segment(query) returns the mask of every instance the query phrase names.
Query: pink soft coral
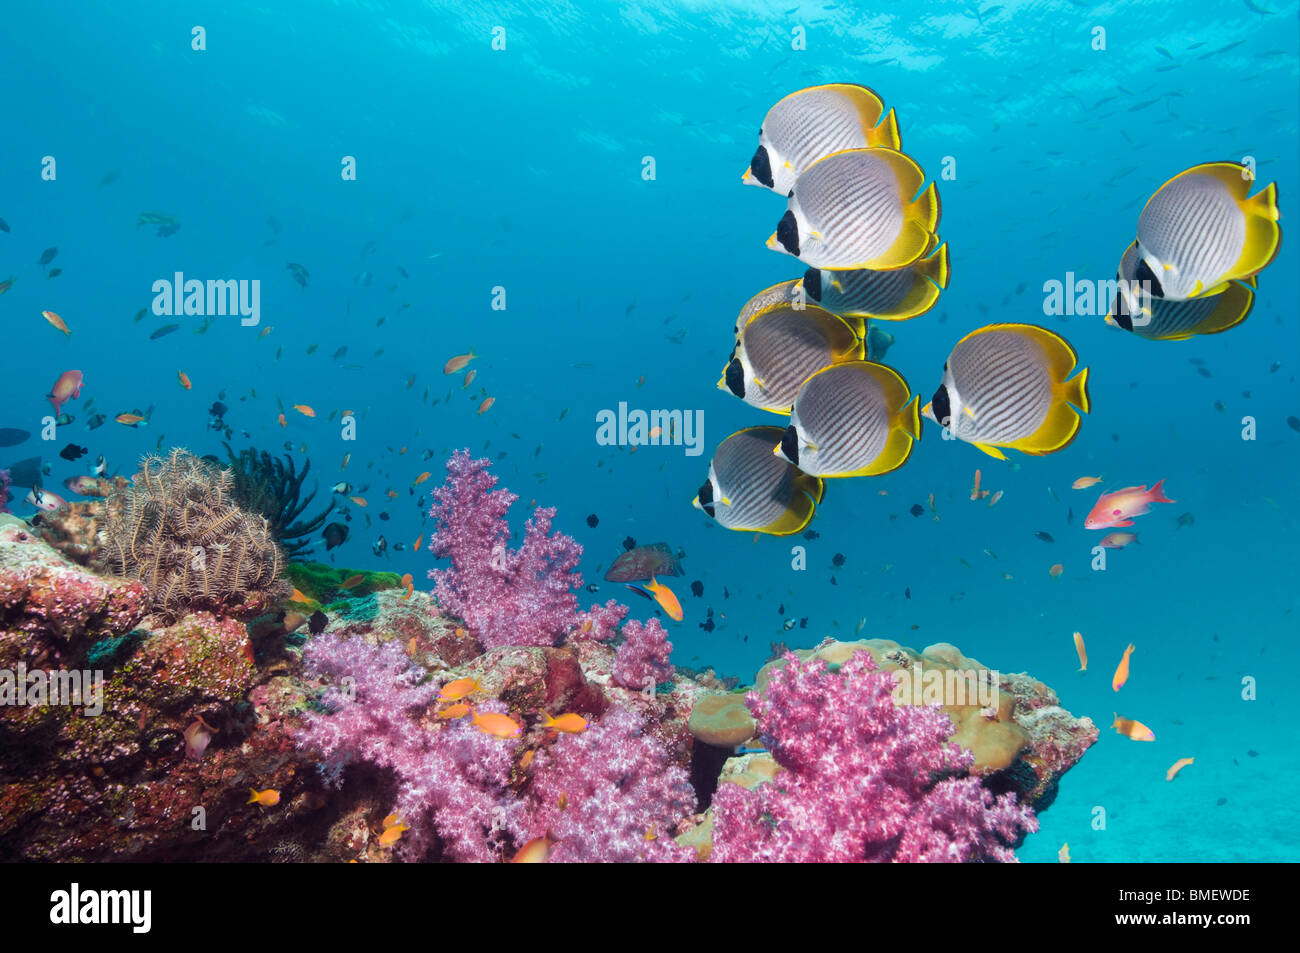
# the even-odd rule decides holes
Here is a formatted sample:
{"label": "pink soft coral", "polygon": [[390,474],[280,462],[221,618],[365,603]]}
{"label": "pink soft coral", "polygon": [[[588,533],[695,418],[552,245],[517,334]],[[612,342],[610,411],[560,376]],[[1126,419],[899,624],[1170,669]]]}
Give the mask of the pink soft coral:
{"label": "pink soft coral", "polygon": [[627,622],[621,630],[625,641],[618,647],[612,669],[613,679],[621,686],[638,691],[652,689],[656,683],[671,680],[675,670],[670,660],[672,645],[658,619],[652,618],[645,625],[635,620]]}
{"label": "pink soft coral", "polygon": [[550,530],[555,509],[537,508],[526,524],[523,543],[515,551],[508,548],[510,530],[505,516],[518,497],[507,490],[494,488],[498,479],[487,472],[490,461],[471,459],[467,451],[456,451],[447,463],[447,481],[433,493],[435,501],[429,513],[439,525],[429,544],[434,555],[451,559],[452,568],[430,570],[429,577],[435,581],[435,596],[441,609],[464,620],[471,634],[487,649],[508,645],[553,646],[578,624],[576,591],[582,588],[582,575],[576,571],[583,548],[569,536]]}
{"label": "pink soft coral", "polygon": [[1033,813],[1008,794],[995,799],[975,778],[959,777],[974,762],[972,753],[946,741],[953,729],[949,717],[938,707],[896,706],[892,698],[893,676],[878,670],[869,653],[861,650],[835,672],[819,659],[804,663],[788,652],[785,666],[773,674],[764,696],[752,691],[746,699],[772,754],[784,771],[752,790],[724,782],[714,796],[715,823],[713,861],[845,862],[850,861],[1015,861],[1010,847],[1022,832],[1038,830]]}
{"label": "pink soft coral", "polygon": [[695,809],[695,796],[686,771],[670,762],[663,745],[648,733],[640,717],[625,709],[613,708],[583,733],[562,735],[551,747],[540,750],[533,762],[534,777],[529,794],[531,805],[515,834],[520,843],[549,833],[555,841],[550,862],[682,862],[695,860],[695,849],[678,845],[672,838],[676,824]]}
{"label": "pink soft coral", "polygon": [[426,671],[410,663],[396,641],[372,647],[357,637],[346,640],[330,634],[313,637],[304,653],[305,673],[331,681],[320,702],[331,713],[307,715],[308,729],[297,736],[298,746],[322,752],[320,768],[327,781],[341,785],[343,770],[352,763],[367,762],[394,772],[399,786],[393,809],[410,828],[399,845],[407,857],[421,858],[438,838],[446,859],[485,862],[499,859],[504,848],[503,823],[510,801],[507,782],[517,742],[490,736],[465,723],[430,725],[421,717],[438,686],[421,683]]}

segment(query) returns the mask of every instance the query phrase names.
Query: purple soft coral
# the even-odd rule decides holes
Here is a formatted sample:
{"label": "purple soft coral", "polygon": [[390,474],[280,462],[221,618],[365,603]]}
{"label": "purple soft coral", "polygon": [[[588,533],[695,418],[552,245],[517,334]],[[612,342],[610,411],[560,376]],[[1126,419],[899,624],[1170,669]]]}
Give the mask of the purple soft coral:
{"label": "purple soft coral", "polygon": [[869,653],[861,650],[835,672],[819,659],[804,663],[788,652],[785,666],[773,674],[764,696],[752,691],[746,699],[775,760],[785,770],[751,790],[724,782],[714,797],[715,824],[712,860],[726,861],[844,862],[849,861],[1015,861],[1010,847],[1021,832],[1038,830],[1033,813],[1008,794],[995,799],[975,778],[959,777],[974,761],[970,752],[946,741],[953,729],[949,717],[938,707],[896,706],[891,696],[894,677],[877,669]]}
{"label": "purple soft coral", "polygon": [[449,860],[486,862],[499,859],[504,842],[500,830],[510,801],[507,783],[516,742],[491,737],[464,723],[427,725],[418,716],[436,693],[436,686],[419,683],[426,672],[408,661],[396,641],[372,647],[358,638],[345,640],[329,634],[313,638],[304,652],[304,669],[310,675],[328,677],[332,683],[321,700],[331,715],[308,714],[308,729],[296,738],[300,747],[317,749],[325,756],[320,768],[327,780],[340,785],[344,767],[358,761],[393,770],[399,784],[394,810],[410,828],[400,846],[407,856],[421,857],[438,835]]}
{"label": "purple soft coral", "polygon": [[694,861],[695,849],[678,845],[673,839],[675,825],[695,809],[694,793],[685,770],[671,763],[662,745],[646,731],[641,718],[626,709],[613,708],[582,734],[567,734],[536,755],[530,795],[533,805],[514,834],[522,842],[548,833],[556,842],[550,857],[551,862],[575,862]]}
{"label": "purple soft coral", "polygon": [[429,513],[439,525],[429,544],[435,556],[451,558],[452,568],[430,570],[429,577],[435,581],[435,596],[442,611],[462,618],[472,633],[487,650],[506,645],[553,645],[578,623],[576,590],[582,589],[582,575],[576,571],[583,548],[570,537],[550,530],[555,509],[537,508],[526,524],[523,543],[516,551],[508,548],[510,533],[506,515],[518,496],[504,489],[494,489],[498,479],[487,472],[489,460],[472,460],[467,451],[456,451],[447,463],[447,481],[433,493],[435,502]]}
{"label": "purple soft coral", "polygon": [[645,625],[635,620],[627,622],[622,629],[625,641],[618,647],[612,669],[613,679],[621,686],[638,691],[652,689],[656,683],[671,680],[675,670],[670,660],[672,645],[667,638],[667,634],[657,619],[651,618]]}

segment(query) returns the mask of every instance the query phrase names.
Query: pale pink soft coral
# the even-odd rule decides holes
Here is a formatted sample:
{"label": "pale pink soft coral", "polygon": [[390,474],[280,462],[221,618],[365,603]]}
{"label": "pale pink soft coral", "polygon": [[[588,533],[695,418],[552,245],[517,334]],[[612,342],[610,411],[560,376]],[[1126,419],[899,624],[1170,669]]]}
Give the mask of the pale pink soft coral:
{"label": "pale pink soft coral", "polygon": [[623,625],[622,632],[625,640],[617,649],[611,673],[615,681],[623,687],[639,691],[653,688],[656,683],[671,680],[675,670],[670,661],[672,645],[658,619],[652,618],[645,624],[632,620]]}
{"label": "pale pink soft coral", "polygon": [[784,770],[751,791],[732,783],[721,784],[713,800],[715,820],[712,860],[806,862],[1015,861],[1011,847],[1023,831],[1038,830],[1033,813],[1008,794],[996,798],[975,778],[961,777],[973,763],[972,753],[946,741],[953,729],[950,718],[939,707],[897,706],[891,696],[894,677],[877,669],[869,652],[859,651],[836,671],[820,660],[804,662],[787,652],[785,666],[773,673],[764,696],[752,691],[746,699],[771,754]]}
{"label": "pale pink soft coral", "polygon": [[555,841],[549,862],[686,862],[695,860],[695,849],[678,845],[673,839],[676,825],[696,808],[694,792],[685,769],[672,764],[662,744],[647,732],[641,717],[625,709],[613,708],[581,734],[562,734],[554,744],[539,751],[533,762],[533,781],[529,792],[530,806],[513,832],[521,843],[548,833]]}
{"label": "pale pink soft coral", "polygon": [[429,513],[439,524],[429,544],[435,556],[450,558],[452,568],[429,570],[440,610],[463,619],[472,635],[487,649],[508,645],[555,646],[578,622],[576,591],[582,588],[582,575],[576,571],[583,548],[569,536],[551,530],[554,508],[538,508],[526,523],[523,542],[518,549],[509,549],[510,530],[505,516],[518,497],[506,489],[494,489],[498,479],[488,472],[489,460],[471,458],[468,451],[456,451],[446,464],[447,481],[433,492],[434,503]]}
{"label": "pale pink soft coral", "polygon": [[610,598],[603,606],[594,603],[590,610],[578,614],[575,626],[569,637],[570,641],[581,640],[604,642],[610,641],[618,635],[619,626],[628,613],[630,609]]}

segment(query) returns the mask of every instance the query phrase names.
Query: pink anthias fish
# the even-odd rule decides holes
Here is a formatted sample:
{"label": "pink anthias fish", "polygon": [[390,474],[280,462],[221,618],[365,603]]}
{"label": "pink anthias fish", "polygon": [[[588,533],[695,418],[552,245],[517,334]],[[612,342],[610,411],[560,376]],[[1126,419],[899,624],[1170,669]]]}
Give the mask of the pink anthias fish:
{"label": "pink anthias fish", "polygon": [[61,375],[53,387],[51,392],[47,397],[54,406],[56,415],[60,413],[62,405],[71,399],[78,398],[83,384],[83,376],[80,370],[70,370]]}
{"label": "pink anthias fish", "polygon": [[1151,504],[1156,502],[1169,503],[1178,502],[1163,495],[1163,479],[1148,490],[1146,486],[1124,488],[1101,496],[1085,520],[1084,525],[1086,529],[1118,528],[1133,525],[1133,518],[1148,514]]}

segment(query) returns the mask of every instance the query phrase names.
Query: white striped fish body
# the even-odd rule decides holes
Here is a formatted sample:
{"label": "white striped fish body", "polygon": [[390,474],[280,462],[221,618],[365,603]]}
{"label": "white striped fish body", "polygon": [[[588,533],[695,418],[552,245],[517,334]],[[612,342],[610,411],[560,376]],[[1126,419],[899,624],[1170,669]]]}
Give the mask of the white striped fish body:
{"label": "white striped fish body", "polygon": [[896,117],[892,109],[886,114],[880,97],[867,87],[854,84],[828,84],[800,90],[785,97],[770,109],[760,130],[758,150],[742,178],[744,183],[767,188],[786,196],[801,173],[819,159],[838,151],[882,145],[896,150],[901,148]]}
{"label": "white striped fish body", "polygon": [[741,331],[755,314],[779,304],[792,304],[796,302],[807,305],[807,299],[799,279],[793,279],[767,288],[752,297],[744,306],[739,314],[734,329],[735,339],[739,341]]}
{"label": "white striped fish body", "polygon": [[816,373],[804,383],[795,401],[789,425],[778,449],[782,456],[807,474],[825,478],[872,476],[893,471],[905,464],[920,433],[920,421],[917,405],[901,375],[885,365],[865,361],[840,364]]}
{"label": "white striped fish body", "polygon": [[865,355],[863,342],[849,323],[819,307],[810,305],[800,309],[788,304],[779,304],[753,315],[743,328],[732,358],[717,385],[760,409],[787,415],[801,384],[815,372],[834,363],[862,359]]}
{"label": "white striped fish body", "polygon": [[752,427],[734,433],[719,444],[711,461],[707,480],[693,504],[729,530],[762,532],[774,535],[789,535],[804,531],[825,491],[822,481],[804,474],[773,453],[773,448],[780,442],[783,431],[777,427]]}
{"label": "white striped fish body", "polygon": [[771,249],[792,255],[811,267],[838,270],[858,269],[889,270],[909,265],[933,248],[941,208],[933,182],[918,196],[925,176],[915,161],[897,151],[879,148],[840,151],[818,161],[799,177],[787,201],[787,210],[767,244]]}
{"label": "white striped fish body", "polygon": [[1137,243],[1133,242],[1125,252],[1117,274],[1118,292],[1106,318],[1107,325],[1121,328],[1147,340],[1164,341],[1182,341],[1198,335],[1222,333],[1244,322],[1253,308],[1257,279],[1253,277],[1229,282],[1225,291],[1213,296],[1203,296],[1182,301],[1145,296],[1134,288],[1138,259]]}
{"label": "white striped fish body", "polygon": [[1071,404],[1087,412],[1090,406],[1086,388],[1087,368],[1070,380],[1066,380],[1078,362],[1072,347],[1058,334],[1032,325],[1000,324],[983,327],[963,338],[950,354],[941,385],[932,402],[922,409],[923,415],[947,427],[952,435],[999,459],[1006,459],[999,446],[1037,455],[1054,452],[1068,445],[1076,436],[1082,420]]}
{"label": "white striped fish body", "polygon": [[[1221,162],[1196,166],[1167,181],[1144,206],[1138,225],[1139,256],[1158,285],[1157,295],[1169,300],[1181,300],[1223,292],[1227,281],[1255,275],[1274,259],[1280,243],[1276,186],[1272,184],[1254,196],[1247,198],[1252,181],[1243,165]],[[1138,278],[1149,276],[1140,268]]]}
{"label": "white striped fish body", "polygon": [[948,250],[945,243],[927,257],[902,268],[886,271],[864,269],[843,271],[816,269],[809,269],[801,282],[810,300],[838,315],[886,320],[905,320],[925,314],[937,303],[941,290],[947,287],[949,272]]}

